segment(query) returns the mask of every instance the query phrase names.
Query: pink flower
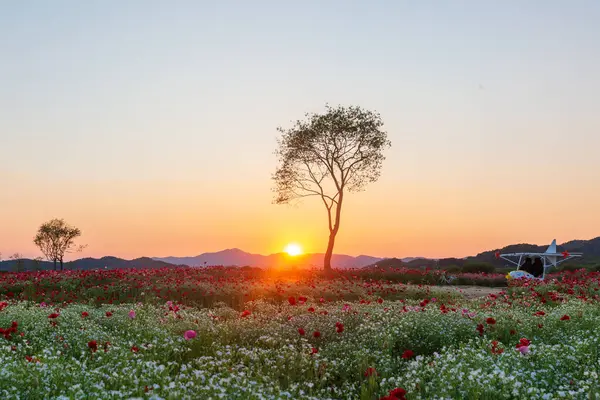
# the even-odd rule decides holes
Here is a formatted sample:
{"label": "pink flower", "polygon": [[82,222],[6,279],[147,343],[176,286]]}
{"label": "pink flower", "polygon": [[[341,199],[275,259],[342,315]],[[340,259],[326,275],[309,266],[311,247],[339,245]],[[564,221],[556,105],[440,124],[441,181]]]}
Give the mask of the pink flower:
{"label": "pink flower", "polygon": [[133,310],[131,310],[128,314],[128,315],[130,319],[134,319],[136,316],[136,312]]}
{"label": "pink flower", "polygon": [[197,333],[193,330],[189,330],[185,332],[184,335],[185,340],[189,340],[194,339],[197,335]]}
{"label": "pink flower", "polygon": [[44,302],[41,302],[39,306],[42,308],[46,307],[48,305]]}

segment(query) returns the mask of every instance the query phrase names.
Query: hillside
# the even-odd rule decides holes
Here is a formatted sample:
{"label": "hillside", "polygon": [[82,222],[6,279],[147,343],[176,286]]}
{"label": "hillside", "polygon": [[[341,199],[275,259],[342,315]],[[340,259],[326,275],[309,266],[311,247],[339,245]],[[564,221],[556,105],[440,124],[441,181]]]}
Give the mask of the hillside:
{"label": "hillside", "polygon": [[[320,253],[306,254],[294,257],[291,257],[285,253],[277,253],[269,255],[264,255],[248,253],[236,248],[215,252],[204,253],[193,257],[170,257],[154,258],[154,260],[158,260],[174,264],[182,264],[192,266],[219,265],[234,266],[251,266],[271,268],[289,265],[320,268],[323,264],[324,254]],[[332,258],[332,264],[334,268],[342,268],[361,267],[372,264],[381,260],[381,258],[364,255],[355,257],[347,255],[338,254],[334,254]]]}
{"label": "hillside", "polygon": [[[497,259],[495,255],[497,251],[504,253],[535,252],[543,252],[547,249],[548,245],[539,245],[523,243],[519,244],[515,244],[496,249],[486,251],[473,256],[462,258],[422,259],[417,259],[407,262],[402,259],[393,258],[377,261],[368,267],[385,267],[394,268],[403,267],[414,268],[441,268],[462,267],[468,264],[490,264],[498,268],[505,267],[509,264],[505,260]],[[557,246],[558,251],[580,252],[583,253],[583,257],[571,260],[562,265],[600,265],[600,237],[588,240],[573,240]]]}
{"label": "hillside", "polygon": [[[85,270],[94,269],[106,269],[129,268],[152,268],[175,267],[175,265],[162,261],[155,260],[145,257],[129,260],[109,256],[98,259],[92,258],[86,258],[64,263],[64,270],[79,269]],[[16,271],[21,262],[20,268],[26,270],[52,270],[54,265],[52,262],[44,261],[38,261],[27,259],[17,261],[13,260],[8,260],[0,262],[0,271]]]}

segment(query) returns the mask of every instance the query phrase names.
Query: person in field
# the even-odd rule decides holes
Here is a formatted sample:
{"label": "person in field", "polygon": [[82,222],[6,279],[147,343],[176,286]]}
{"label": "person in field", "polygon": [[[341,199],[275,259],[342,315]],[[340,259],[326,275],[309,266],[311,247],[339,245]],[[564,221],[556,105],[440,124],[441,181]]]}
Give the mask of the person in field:
{"label": "person in field", "polygon": [[524,262],[520,267],[519,270],[526,272],[533,275],[532,270],[533,272],[533,266],[532,259],[529,257],[527,257]]}
{"label": "person in field", "polygon": [[544,267],[542,261],[540,257],[536,257],[534,262],[532,265],[532,269],[530,273],[534,276],[537,277],[542,276],[544,271]]}

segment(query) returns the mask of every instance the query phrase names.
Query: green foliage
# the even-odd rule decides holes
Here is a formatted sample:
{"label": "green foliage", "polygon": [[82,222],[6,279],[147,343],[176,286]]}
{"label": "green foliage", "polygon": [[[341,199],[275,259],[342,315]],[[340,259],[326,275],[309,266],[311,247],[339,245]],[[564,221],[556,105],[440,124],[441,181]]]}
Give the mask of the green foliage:
{"label": "green foliage", "polygon": [[495,272],[495,268],[492,264],[483,262],[467,262],[462,268],[462,272],[467,273],[493,273]]}

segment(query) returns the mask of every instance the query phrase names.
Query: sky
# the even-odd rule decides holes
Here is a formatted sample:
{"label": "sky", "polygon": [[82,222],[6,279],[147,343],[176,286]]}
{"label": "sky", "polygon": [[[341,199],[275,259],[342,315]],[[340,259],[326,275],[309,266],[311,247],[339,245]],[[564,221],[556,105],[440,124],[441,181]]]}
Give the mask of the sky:
{"label": "sky", "polygon": [[83,230],[80,241],[89,247],[70,258],[111,255],[127,258],[143,256],[187,256],[234,247],[262,255],[281,251],[288,242],[298,242],[306,252],[324,252],[328,235],[325,208],[314,197],[292,206],[274,205],[271,176],[276,167],[277,127],[288,127],[307,112],[322,112],[326,104],[357,105],[380,113],[391,143],[379,180],[362,192],[347,195],[335,252],[349,255],[460,257],[514,243],[549,243],[600,236],[600,77],[600,1],[364,1],[308,0],[300,2],[264,1],[64,1],[26,0],[0,3],[0,251],[5,259],[16,251],[30,257],[42,255],[31,242],[39,224],[59,217]]}

